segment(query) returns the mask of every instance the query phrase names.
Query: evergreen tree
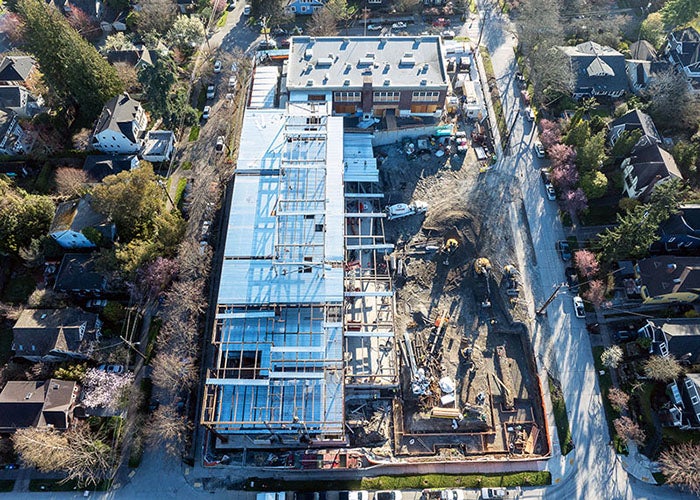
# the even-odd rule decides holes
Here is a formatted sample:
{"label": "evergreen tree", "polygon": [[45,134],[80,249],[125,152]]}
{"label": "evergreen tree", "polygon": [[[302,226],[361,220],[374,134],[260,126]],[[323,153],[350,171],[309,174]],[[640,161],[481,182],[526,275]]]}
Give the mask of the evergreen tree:
{"label": "evergreen tree", "polygon": [[101,57],[95,48],[80,36],[60,13],[40,0],[17,0],[17,10],[25,25],[25,35],[28,50],[36,57],[47,84],[60,100],[69,106],[77,108],[79,118],[86,124],[94,120],[99,114],[105,102],[123,90],[123,85],[114,68]]}

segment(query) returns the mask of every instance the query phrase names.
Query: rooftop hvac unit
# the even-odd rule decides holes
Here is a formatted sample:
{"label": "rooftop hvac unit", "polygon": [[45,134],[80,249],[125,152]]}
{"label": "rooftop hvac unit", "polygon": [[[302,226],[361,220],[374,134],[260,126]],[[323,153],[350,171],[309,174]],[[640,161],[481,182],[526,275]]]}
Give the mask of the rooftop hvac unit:
{"label": "rooftop hvac unit", "polygon": [[312,79],[308,79],[306,83],[306,86],[313,86],[314,84],[314,80]]}

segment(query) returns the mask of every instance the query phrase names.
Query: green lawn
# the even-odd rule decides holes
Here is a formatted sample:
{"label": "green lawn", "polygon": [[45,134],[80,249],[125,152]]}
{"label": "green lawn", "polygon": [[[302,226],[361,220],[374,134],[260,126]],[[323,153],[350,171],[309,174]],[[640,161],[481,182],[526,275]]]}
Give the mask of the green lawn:
{"label": "green lawn", "polygon": [[[613,408],[607,396],[609,391],[612,386],[612,379],[607,368],[603,366],[600,357],[604,349],[602,346],[592,347],[595,367],[597,372],[606,419],[609,428],[609,432],[617,453],[627,455],[628,451],[625,442],[617,434],[614,427],[613,421],[621,415]],[[601,371],[605,371],[603,375],[600,374]]]}
{"label": "green lawn", "polygon": [[558,385],[552,377],[548,377],[548,381],[555,421],[562,455],[566,455],[573,450],[570,428],[564,398]]}
{"label": "green lawn", "polygon": [[[492,90],[491,95],[491,99],[497,123],[502,142],[504,140],[507,133],[507,127],[500,97],[494,97]],[[480,52],[482,57],[484,68],[488,81],[493,83],[495,89],[497,89],[496,83],[496,79],[491,59],[487,49],[484,47],[480,47]]]}
{"label": "green lawn", "polygon": [[174,198],[174,203],[176,208],[180,209],[182,199],[188,179],[182,176],[178,181]]}
{"label": "green lawn", "polygon": [[[324,481],[324,489],[331,490],[391,490],[437,488],[466,488],[532,486],[551,485],[551,474],[545,470],[541,472],[525,472],[506,474],[472,474],[458,475],[436,474],[404,476],[383,476],[347,481]],[[318,491],[319,485],[318,481],[284,481],[276,479],[259,479],[255,478],[246,482],[245,488],[255,490],[281,491],[285,490],[304,491]]]}
{"label": "green lawn", "polygon": [[200,131],[200,126],[198,125],[193,125],[190,129],[188,140],[190,142],[196,141],[198,139]]}

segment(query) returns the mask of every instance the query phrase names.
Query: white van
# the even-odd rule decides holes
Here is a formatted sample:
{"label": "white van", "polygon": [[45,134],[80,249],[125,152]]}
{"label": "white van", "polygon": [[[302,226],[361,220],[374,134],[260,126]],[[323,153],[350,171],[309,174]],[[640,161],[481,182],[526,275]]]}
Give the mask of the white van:
{"label": "white van", "polygon": [[244,7],[243,14],[243,15],[248,16],[252,15],[251,14],[252,9],[251,5],[246,4]]}

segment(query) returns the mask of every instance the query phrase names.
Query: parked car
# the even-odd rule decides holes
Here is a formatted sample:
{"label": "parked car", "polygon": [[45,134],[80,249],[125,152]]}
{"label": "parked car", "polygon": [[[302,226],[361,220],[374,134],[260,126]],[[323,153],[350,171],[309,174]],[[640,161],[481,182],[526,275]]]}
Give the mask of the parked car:
{"label": "parked car", "polygon": [[393,490],[391,491],[379,491],[375,493],[375,500],[402,500],[402,492],[397,490]]}
{"label": "parked car", "polygon": [[380,31],[382,30],[382,26],[378,24],[370,24],[368,25],[367,26],[367,31]]}
{"label": "parked car", "polygon": [[541,169],[540,172],[541,177],[544,184],[551,184],[550,178],[550,174],[549,169]]}
{"label": "parked car", "polygon": [[509,498],[510,496],[509,492],[504,488],[481,488],[481,498],[489,500],[492,499],[496,499]]}
{"label": "parked car", "polygon": [[235,88],[237,83],[237,77],[234,75],[233,75],[229,77],[228,82],[228,88],[231,89]]}
{"label": "parked car", "polygon": [[211,108],[211,106],[206,106],[203,108],[202,119],[204,120],[208,120],[210,116]]}
{"label": "parked car", "polygon": [[546,192],[548,200],[553,201],[555,201],[557,197],[556,196],[556,191],[552,184],[550,183],[549,183],[545,185]]}
{"label": "parked car", "polygon": [[616,342],[622,342],[634,340],[638,337],[638,332],[631,330],[621,330],[616,332],[613,336],[613,340]]}
{"label": "parked car", "polygon": [[445,18],[439,18],[434,21],[433,21],[432,25],[435,27],[449,27],[451,23],[449,19]]}
{"label": "parked car", "polygon": [[236,5],[236,0],[230,0],[228,4],[228,10],[232,11],[233,10],[235,9]]}
{"label": "parked car", "polygon": [[275,27],[277,28],[273,29],[272,34],[275,36],[286,36],[289,34],[287,30],[281,27]]}
{"label": "parked car", "polygon": [[544,158],[546,153],[544,148],[541,142],[539,141],[535,141],[533,148],[534,148],[535,153],[538,158]]}
{"label": "parked car", "polygon": [[562,240],[556,242],[556,248],[560,254],[562,260],[567,261],[571,260],[572,256],[571,249],[569,244],[566,240]]}
{"label": "parked car", "polygon": [[464,491],[456,489],[446,489],[441,492],[440,496],[440,500],[465,500]]}
{"label": "parked car", "polygon": [[251,5],[246,5],[244,6],[243,15],[248,16],[250,16],[252,11],[252,9]]}
{"label": "parked car", "polygon": [[207,99],[212,99],[214,98],[216,94],[216,90],[214,85],[213,84],[209,84],[206,91],[206,95]]}
{"label": "parked car", "polygon": [[213,68],[214,73],[220,73],[222,69],[222,64],[221,60],[216,60],[214,64],[214,70]]}
{"label": "parked car", "polygon": [[224,137],[222,136],[218,136],[216,140],[215,149],[215,151],[220,152],[222,152],[224,149]]}
{"label": "parked car", "polygon": [[524,115],[527,120],[531,122],[535,120],[535,114],[533,110],[530,106],[527,106],[524,110]]}
{"label": "parked car", "polygon": [[583,301],[581,297],[577,295],[573,297],[573,299],[574,311],[577,318],[585,318],[585,309]]}
{"label": "parked car", "polygon": [[405,22],[396,22],[391,25],[392,29],[405,29],[407,26]]}
{"label": "parked car", "polygon": [[520,83],[520,84],[524,83],[525,80],[523,75],[522,72],[519,71],[515,73],[515,77],[516,81]]}
{"label": "parked car", "polygon": [[126,368],[122,365],[112,364],[100,364],[97,369],[109,373],[119,374],[124,373],[125,369]]}
{"label": "parked car", "polygon": [[441,34],[442,38],[447,39],[453,39],[455,36],[455,32],[451,30],[443,30]]}
{"label": "parked car", "polygon": [[369,492],[362,490],[360,491],[341,491],[338,496],[339,500],[369,500]]}
{"label": "parked car", "polygon": [[565,271],[566,275],[567,283],[570,291],[574,293],[578,293],[579,287],[579,280],[577,272],[575,268],[571,267],[567,267]]}
{"label": "parked car", "polygon": [[275,40],[274,39],[270,39],[266,41],[264,40],[259,43],[256,50],[259,51],[264,51],[273,50],[277,49],[277,44]]}
{"label": "parked car", "polygon": [[104,308],[107,304],[107,300],[105,299],[92,299],[87,301],[86,305],[86,309],[91,310],[100,310]]}

